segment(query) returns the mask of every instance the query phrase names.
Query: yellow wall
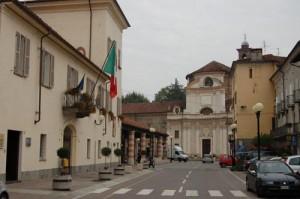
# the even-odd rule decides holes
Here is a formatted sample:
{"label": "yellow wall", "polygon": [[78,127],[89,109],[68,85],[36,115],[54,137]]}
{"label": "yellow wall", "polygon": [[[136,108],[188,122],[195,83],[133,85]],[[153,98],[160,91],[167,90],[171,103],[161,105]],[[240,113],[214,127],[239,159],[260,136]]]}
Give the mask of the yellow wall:
{"label": "yellow wall", "polygon": [[[259,102],[264,103],[264,109],[261,114],[260,125],[261,123],[261,133],[270,133],[272,126],[272,118],[274,110],[273,106],[273,102],[275,98],[275,94],[270,78],[274,72],[275,68],[275,65],[271,63],[253,63],[238,63],[236,66],[233,77],[233,97],[235,92],[237,93],[237,101],[234,105],[234,119],[237,123],[237,139],[251,139],[257,135],[257,130],[256,117],[252,110],[253,105]],[[252,78],[249,78],[249,69],[252,68],[253,72]],[[243,110],[241,106],[246,106]]]}

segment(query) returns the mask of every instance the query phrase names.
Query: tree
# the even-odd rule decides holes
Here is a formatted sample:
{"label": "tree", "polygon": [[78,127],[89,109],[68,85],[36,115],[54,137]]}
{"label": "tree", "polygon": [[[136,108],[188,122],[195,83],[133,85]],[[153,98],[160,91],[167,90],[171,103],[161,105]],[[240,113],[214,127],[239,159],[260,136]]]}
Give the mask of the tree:
{"label": "tree", "polygon": [[122,102],[125,103],[149,103],[149,101],[143,94],[135,92],[134,90],[132,93],[129,93],[122,97]]}
{"label": "tree", "polygon": [[170,85],[163,88],[157,93],[155,95],[155,99],[154,101],[158,102],[167,101],[171,101],[178,100],[185,101],[185,97],[184,86],[180,84],[179,83],[176,77],[174,85],[173,83]]}
{"label": "tree", "polygon": [[103,147],[105,148],[102,148],[101,152],[104,157],[105,155],[105,167],[103,168],[107,169],[108,167],[106,163],[106,160],[109,155],[110,157],[111,151],[112,150],[108,147]]}

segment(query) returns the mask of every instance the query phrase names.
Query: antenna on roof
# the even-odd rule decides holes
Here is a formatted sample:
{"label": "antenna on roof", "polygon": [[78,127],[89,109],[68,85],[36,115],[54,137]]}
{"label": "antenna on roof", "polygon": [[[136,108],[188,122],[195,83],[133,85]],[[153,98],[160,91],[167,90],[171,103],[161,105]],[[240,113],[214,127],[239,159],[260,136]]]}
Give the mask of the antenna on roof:
{"label": "antenna on roof", "polygon": [[244,35],[244,41],[247,41],[247,36],[245,32]]}
{"label": "antenna on roof", "polygon": [[278,57],[280,54],[280,50],[281,49],[277,48],[277,53]]}
{"label": "antenna on roof", "polygon": [[269,46],[269,44],[268,46],[265,40],[263,40],[263,49],[264,55],[266,53],[267,49]]}

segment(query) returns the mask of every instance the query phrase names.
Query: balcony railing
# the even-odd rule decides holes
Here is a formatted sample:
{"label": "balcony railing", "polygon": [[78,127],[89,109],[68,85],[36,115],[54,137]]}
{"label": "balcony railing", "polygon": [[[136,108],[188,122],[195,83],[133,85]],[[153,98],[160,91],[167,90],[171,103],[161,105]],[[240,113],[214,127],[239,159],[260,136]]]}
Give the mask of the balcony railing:
{"label": "balcony railing", "polygon": [[282,100],[280,103],[279,101],[276,105],[276,112],[277,114],[282,113],[285,111],[284,103]]}
{"label": "balcony railing", "polygon": [[294,95],[288,95],[286,99],[287,99],[286,102],[288,107],[293,107],[294,105]]}
{"label": "balcony railing", "polygon": [[66,92],[65,95],[65,99],[63,107],[63,112],[65,115],[76,114],[74,115],[78,118],[82,118],[88,116],[96,111],[96,106],[95,106],[93,98],[87,94],[74,93],[70,93]]}
{"label": "balcony railing", "polygon": [[298,90],[295,90],[295,94],[294,99],[295,102],[300,103],[300,89],[296,89]]}
{"label": "balcony railing", "polygon": [[286,124],[285,126],[279,127],[276,128],[271,131],[272,138],[273,137],[275,138],[282,137],[288,134],[288,128]]}

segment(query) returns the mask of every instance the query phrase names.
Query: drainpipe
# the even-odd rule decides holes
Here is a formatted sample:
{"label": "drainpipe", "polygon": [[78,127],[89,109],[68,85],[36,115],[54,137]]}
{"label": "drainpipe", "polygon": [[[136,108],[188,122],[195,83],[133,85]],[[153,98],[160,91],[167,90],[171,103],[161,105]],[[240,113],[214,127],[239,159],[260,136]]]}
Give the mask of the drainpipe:
{"label": "drainpipe", "polygon": [[90,13],[90,20],[89,35],[89,58],[91,61],[91,50],[92,36],[92,29],[93,15],[92,11],[91,0],[88,0]]}
{"label": "drainpipe", "polygon": [[40,69],[39,74],[39,106],[37,114],[38,112],[38,119],[34,121],[34,124],[38,124],[36,123],[40,122],[41,118],[41,96],[42,80],[42,72],[43,56],[43,40],[51,34],[50,32],[49,32],[45,34],[41,37],[40,42],[40,62],[39,71]]}
{"label": "drainpipe", "polygon": [[285,94],[286,94],[285,91],[285,74],[280,68],[279,71],[282,75],[283,81],[282,80],[283,94],[283,98],[284,108],[286,104],[285,97],[286,97]]}

